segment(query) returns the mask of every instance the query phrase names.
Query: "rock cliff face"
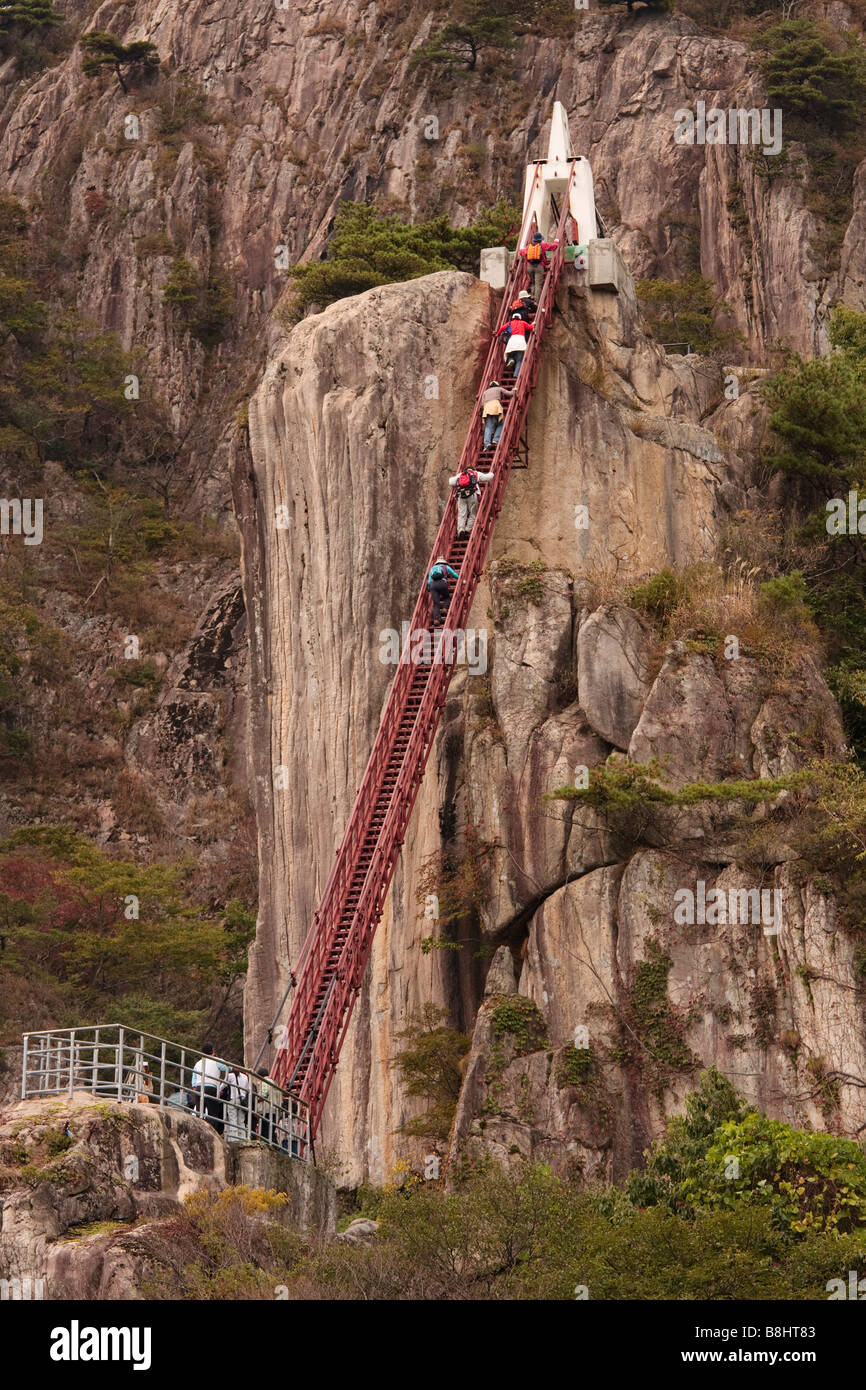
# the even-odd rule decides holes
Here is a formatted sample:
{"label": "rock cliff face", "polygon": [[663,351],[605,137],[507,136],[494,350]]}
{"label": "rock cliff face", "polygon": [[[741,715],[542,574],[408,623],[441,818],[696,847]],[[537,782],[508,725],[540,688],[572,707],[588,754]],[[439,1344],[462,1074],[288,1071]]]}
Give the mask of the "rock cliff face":
{"label": "rock cliff face", "polygon": [[[667,759],[672,784],[793,772],[809,752],[838,752],[843,738],[834,702],[813,665],[781,677],[751,656],[720,664],[688,642],[661,651],[648,623],[620,602],[593,599],[608,586],[714,555],[725,520],[746,494],[746,461],[718,440],[752,415],[749,393],[726,403],[721,375],[666,356],[647,339],[628,288],[620,297],[588,291],[578,272],[564,282],[528,424],[529,465],[513,474],[471,623],[488,635],[489,671],[456,676],[329,1102],[323,1142],[338,1146],[347,1180],[382,1179],[407,1144],[395,1132],[411,1113],[392,1066],[406,1018],[428,1001],[442,1005],[457,1025],[471,1026],[481,994],[484,958],[497,951],[479,1015],[451,1155],[540,1156],[609,1176],[625,1171],[681,1098],[698,1065],[718,1064],[773,1114],[852,1129],[862,1122],[862,1032],[851,942],[836,932],[832,900],[790,874],[784,845],[763,871],[762,886],[780,893],[786,932],[767,936],[762,925],[678,928],[672,917],[676,889],[749,887],[748,826],[718,812],[661,813],[654,848],[641,849],[594,813],[542,797],[618,749],[638,762]],[[256,1045],[282,994],[355,794],[391,672],[380,663],[381,633],[409,615],[468,413],[490,308],[487,291],[469,277],[445,274],[371,292],[313,317],[291,333],[250,403],[249,448],[237,457],[237,491],[246,497],[245,568],[258,699],[253,752],[264,839],[261,923],[247,991],[248,1037]],[[459,952],[422,953],[425,865],[462,842],[469,825],[485,849],[479,935]],[[657,976],[672,1017],[670,1068],[661,1076],[642,1065],[633,994]],[[531,1047],[497,1031],[497,1010],[516,991],[539,1010],[543,1031]],[[583,1077],[573,1056],[575,1027],[588,1028],[592,1071]],[[439,381],[440,399],[425,400],[424,382]],[[588,507],[589,529],[574,524],[581,507]],[[274,523],[280,505],[289,509],[284,530]]]}
{"label": "rock cliff face", "polygon": [[[244,569],[249,612],[254,697],[251,748],[262,848],[260,919],[247,988],[247,1046],[254,1054],[277,1005],[312,916],[364,768],[393,669],[380,660],[388,648],[380,635],[407,619],[447,491],[449,465],[459,454],[491,311],[489,291],[470,276],[443,273],[399,286],[387,286],[338,305],[299,326],[270,366],[249,407],[250,457],[242,449],[236,463],[240,513],[244,518]],[[410,1011],[444,988],[435,959],[420,962],[403,919],[394,933],[388,915],[380,928],[370,987],[359,1007],[359,1044],[350,1046],[335,1083],[334,1109],[353,1120],[351,1141],[368,1154],[371,1170],[381,1171],[391,1148],[392,1116],[402,1107],[391,1068],[395,1034]],[[412,830],[413,849],[398,869],[395,896],[413,922],[417,861],[437,847],[437,798],[425,796]],[[286,529],[276,527],[277,507],[288,508]],[[429,398],[431,371],[438,381],[438,394]]]}
{"label": "rock cliff face", "polygon": [[[158,576],[188,624],[159,659],[168,674],[158,702],[120,739],[98,715],[122,628],[60,595],[52,617],[81,647],[82,725],[69,735],[82,762],[104,755],[135,768],[158,799],[178,845],[199,847],[199,804],[245,782],[239,732],[249,718],[249,787],[259,823],[260,919],[246,996],[248,1049],[255,1054],[281,996],[351,806],[390,677],[380,634],[408,617],[468,418],[494,299],[473,277],[446,273],[345,301],[287,333],[275,312],[286,292],[276,248],[293,260],[321,253],[339,200],[377,197],[415,217],[442,210],[463,224],[503,191],[517,197],[523,164],[540,142],[553,98],[567,105],[575,147],[591,159],[603,217],[636,275],[677,276],[698,265],[727,299],[745,363],[783,342],[807,354],[826,346],[825,312],[836,299],[866,310],[865,173],[859,170],[838,269],[818,257],[822,226],[793,170],[768,180],[743,147],[673,145],[673,115],[679,107],[764,105],[753,57],[742,43],[703,34],[683,17],[579,14],[574,38],[538,35],[521,40],[517,83],[505,64],[435,80],[409,63],[433,24],[427,7],[329,0],[295,6],[106,0],[93,13],[69,0],[71,24],[157,44],[164,72],[124,93],[113,79],[85,79],[78,48],[24,81],[11,60],[0,71],[0,183],[30,208],[45,275],[62,280],[73,303],[141,355],[143,384],[167,406],[185,512],[243,536],[243,597],[232,558]],[[640,759],[669,753],[675,781],[795,768],[799,753],[780,727],[831,750],[841,741],[834,707],[817,671],[803,670],[784,715],[770,674],[745,662],[721,670],[700,650],[656,650],[642,622],[610,595],[661,566],[712,558],[727,518],[744,500],[764,414],[743,370],[739,399],[726,401],[717,364],[665,356],[645,333],[633,293],[593,296],[576,277],[563,287],[528,428],[529,466],[513,474],[472,622],[489,633],[489,671],[455,679],[329,1106],[324,1140],[342,1153],[347,1181],[384,1177],[406,1144],[396,1132],[413,1110],[392,1069],[399,1030],[424,1001],[441,1002],[455,1025],[476,1031],[454,1148],[548,1153],[607,1173],[622,1168],[678,1098],[693,1055],[722,1065],[771,1111],[857,1128],[861,1034],[848,947],[818,886],[793,883],[785,852],[766,871],[792,923],[784,942],[733,930],[694,940],[671,922],[666,884],[738,883],[745,851],[742,829],[697,812],[667,827],[669,842],[635,849],[590,814],[540,797],[617,749]],[[491,845],[482,921],[463,951],[421,953],[425,864],[476,825]],[[604,1009],[626,1010],[636,975],[656,961],[650,939],[669,960],[667,990],[689,1021],[669,1077],[647,1081]],[[163,295],[176,257],[228,289],[221,342],[206,348]],[[514,985],[541,1009],[548,1043],[517,1056],[495,1013]],[[72,801],[64,789],[2,810],[4,821],[66,818]],[[135,839],[120,807],[87,799],[86,828],[105,839]],[[561,1051],[584,1023],[605,1066],[587,1077]],[[64,505],[61,481],[46,464],[48,507]],[[492,950],[496,989],[478,1011]],[[227,854],[233,826],[224,826],[209,854]],[[237,421],[251,390],[248,434]]]}
{"label": "rock cliff face", "polygon": [[[547,853],[532,853],[540,838],[533,823],[557,816],[531,795],[509,796],[512,760],[539,791],[571,780],[571,765],[598,761],[590,749],[538,737],[527,758],[524,722],[514,729],[506,703],[496,699],[501,755],[493,767],[480,748],[471,750],[466,780],[473,811],[504,848],[500,862],[505,885],[484,915],[484,935],[514,962],[479,1013],[451,1157],[536,1157],[595,1176],[622,1177],[679,1102],[700,1066],[717,1065],[759,1106],[796,1124],[837,1126],[851,1134],[863,1123],[863,1028],[853,943],[840,929],[826,883],[793,873],[784,844],[775,844],[757,879],[748,834],[732,817],[656,812],[651,826],[600,836],[590,811],[570,810],[552,822],[561,834]],[[767,758],[767,731],[778,731],[772,675],[761,669],[716,671],[708,658],[676,643],[633,717],[628,753],[636,762],[667,754],[676,780],[712,781],[740,768],[749,776],[784,763],[793,770],[807,747],[821,755],[839,751],[843,739],[832,699],[816,671],[788,686],[784,745]],[[724,890],[724,916],[677,915],[678,894],[692,892],[696,903],[713,888]],[[574,737],[587,727],[577,701],[556,719]],[[531,1000],[541,1032],[526,1031],[508,1010]],[[603,622],[617,632],[615,615],[603,609],[584,620],[579,632]],[[763,888],[762,916],[746,893]],[[633,849],[647,835],[664,847]],[[591,680],[610,686],[609,674],[596,669]]]}
{"label": "rock cliff face", "polygon": [[[163,1119],[156,1110],[144,1106],[95,1104],[90,1096],[78,1094],[49,1101],[21,1101],[6,1112],[0,1134],[2,1161],[2,1222],[0,1226],[0,1266],[4,1278],[45,1279],[50,1297],[129,1297],[141,1273],[130,1251],[117,1249],[113,1240],[123,1222],[130,1228],[137,1220],[168,1215],[185,1196],[200,1190],[218,1191],[227,1181],[225,1147],[205,1121],[183,1114]],[[88,1231],[97,1222],[114,1230]]]}
{"label": "rock cliff face", "polygon": [[39,1280],[46,1299],[138,1299],[158,1271],[151,1239],[178,1212],[185,1198],[198,1193],[217,1193],[234,1183],[288,1193],[283,1223],[332,1235],[337,1221],[334,1183],[321,1172],[255,1144],[225,1144],[205,1120],[178,1110],[161,1112],[154,1106],[96,1102],[84,1091],[68,1096],[20,1102],[5,1109],[0,1131],[0,1279],[22,1281],[29,1290]]}
{"label": "rock cliff face", "polygon": [[[168,404],[184,460],[196,482],[195,504],[219,512],[226,504],[227,397],[242,398],[267,322],[286,285],[275,251],[284,245],[290,260],[320,252],[339,199],[381,197],[416,214],[442,209],[464,222],[499,192],[516,195],[527,152],[540,140],[553,98],[569,110],[575,147],[590,157],[606,221],[636,274],[677,275],[697,262],[729,300],[736,325],[757,353],[781,339],[805,352],[823,344],[823,311],[836,297],[863,308],[862,176],[856,181],[853,217],[836,272],[815,263],[808,245],[822,229],[794,175],[765,179],[743,146],[675,145],[673,113],[702,99],[719,107],[764,105],[752,57],[744,44],[703,34],[686,18],[580,14],[573,40],[539,36],[521,41],[519,96],[501,66],[431,85],[423,69],[409,69],[412,52],[429,34],[432,16],[422,6],[328,2],[283,9],[231,0],[215,19],[206,0],[182,6],[108,1],[85,22],[76,6],[68,7],[72,28],[109,29],[123,41],[150,39],[160,51],[163,74],[124,93],[114,80],[84,78],[78,49],[21,86],[12,61],[0,73],[0,177],[9,192],[39,210],[41,236],[51,237],[81,309],[143,354],[148,382]],[[231,296],[226,341],[212,354],[196,341],[162,297],[173,257],[186,255],[205,277],[219,267],[227,274]],[[438,120],[438,139],[424,138],[430,115]],[[128,114],[139,120],[135,138],[124,133]]]}

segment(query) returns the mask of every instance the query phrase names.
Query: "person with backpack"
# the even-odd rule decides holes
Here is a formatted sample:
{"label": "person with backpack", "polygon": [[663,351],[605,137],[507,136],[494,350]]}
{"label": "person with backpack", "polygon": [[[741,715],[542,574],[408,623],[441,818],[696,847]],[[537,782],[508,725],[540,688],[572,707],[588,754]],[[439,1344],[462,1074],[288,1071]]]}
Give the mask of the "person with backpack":
{"label": "person with backpack", "polygon": [[225,1064],[215,1059],[213,1044],[203,1044],[202,1055],[192,1071],[192,1089],[195,1096],[197,1106],[199,1097],[203,1099],[204,1118],[211,1124],[218,1134],[223,1134],[223,1105],[218,1093],[227,1069]]}
{"label": "person with backpack", "polygon": [[457,489],[457,539],[462,539],[469,536],[476,517],[480,492],[480,484],[492,481],[494,476],[493,472],[485,473],[470,468],[449,478],[449,485]]}
{"label": "person with backpack", "polygon": [[499,331],[499,337],[506,337],[505,350],[505,363],[509,370],[514,372],[515,382],[519,375],[527,345],[527,337],[534,329],[534,324],[526,321],[522,318],[512,317]]}
{"label": "person with backpack", "polygon": [[519,251],[519,255],[525,259],[529,271],[532,294],[535,301],[539,300],[543,285],[543,277],[549,267],[547,256],[548,252],[557,248],[559,244],[558,238],[552,242],[546,242],[537,230],[533,235],[528,245]]}
{"label": "person with backpack", "polygon": [[513,393],[500,386],[499,381],[493,380],[482,396],[482,416],[484,423],[484,450],[490,449],[491,444],[495,447],[501,434],[504,421],[503,397],[509,397]]}
{"label": "person with backpack", "polygon": [[246,1074],[238,1068],[231,1068],[219,1093],[225,1105],[225,1138],[227,1142],[241,1142],[246,1138],[247,1116],[249,1105],[249,1082]]}
{"label": "person with backpack", "polygon": [[443,605],[446,615],[450,602],[450,594],[448,580],[449,574],[455,581],[459,578],[457,574],[447,563],[444,556],[440,556],[431,569],[427,579],[427,588],[431,595],[433,606],[433,625],[438,625],[443,615]]}
{"label": "person with backpack", "polygon": [[537,304],[527,290],[522,290],[511,304],[510,309],[510,318],[521,318],[527,322],[532,322],[537,311]]}

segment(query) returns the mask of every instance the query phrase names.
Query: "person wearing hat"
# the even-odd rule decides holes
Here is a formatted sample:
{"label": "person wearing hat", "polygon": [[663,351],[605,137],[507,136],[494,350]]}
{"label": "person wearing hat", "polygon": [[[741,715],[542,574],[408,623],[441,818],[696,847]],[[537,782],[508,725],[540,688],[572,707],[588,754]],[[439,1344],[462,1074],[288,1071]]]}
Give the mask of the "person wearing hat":
{"label": "person wearing hat", "polygon": [[531,322],[537,311],[537,304],[532,298],[527,290],[522,290],[511,304],[511,316],[522,318],[527,322]]}
{"label": "person wearing hat", "polygon": [[534,328],[534,323],[517,316],[512,316],[502,327],[499,331],[500,338],[505,339],[504,358],[507,369],[514,373],[515,381],[517,380],[527,347],[527,338]]}
{"label": "person wearing hat", "polygon": [[482,395],[482,416],[484,424],[484,440],[483,447],[485,451],[496,445],[500,437],[504,421],[504,408],[502,403],[503,399],[511,396],[512,392],[502,386],[494,379]]}
{"label": "person wearing hat", "polygon": [[442,618],[443,605],[446,613],[450,603],[450,592],[448,580],[449,575],[456,581],[458,577],[457,573],[448,565],[444,556],[440,556],[431,568],[427,580],[427,588],[431,595],[433,604],[433,625],[438,625]]}
{"label": "person wearing hat", "polygon": [[558,238],[551,242],[545,241],[540,232],[536,231],[532,236],[528,245],[519,251],[519,255],[525,259],[528,267],[533,299],[538,302],[543,286],[543,277],[549,267],[547,256],[548,252],[557,248],[559,244]]}
{"label": "person wearing hat", "polygon": [[494,472],[482,472],[474,468],[469,468],[449,478],[449,486],[456,488],[457,508],[457,540],[468,538],[474,524],[481,494],[481,485],[493,481]]}

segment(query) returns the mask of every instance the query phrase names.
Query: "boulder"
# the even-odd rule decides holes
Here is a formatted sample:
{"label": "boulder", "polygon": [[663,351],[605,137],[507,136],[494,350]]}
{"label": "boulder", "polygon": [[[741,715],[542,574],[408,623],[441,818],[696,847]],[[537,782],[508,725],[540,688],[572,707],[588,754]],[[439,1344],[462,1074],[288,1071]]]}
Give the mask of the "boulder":
{"label": "boulder", "polygon": [[596,733],[620,750],[625,751],[637,724],[650,686],[649,676],[652,635],[634,611],[621,604],[610,604],[595,611],[580,626],[577,642],[579,700],[591,726]]}
{"label": "boulder", "polygon": [[369,1244],[375,1236],[379,1229],[378,1221],[368,1218],[357,1218],[350,1223],[346,1230],[337,1236],[337,1240],[346,1244],[357,1246]]}
{"label": "boulder", "polygon": [[508,946],[500,946],[496,951],[492,959],[485,984],[485,995],[494,995],[501,996],[516,993],[517,985],[512,954]]}

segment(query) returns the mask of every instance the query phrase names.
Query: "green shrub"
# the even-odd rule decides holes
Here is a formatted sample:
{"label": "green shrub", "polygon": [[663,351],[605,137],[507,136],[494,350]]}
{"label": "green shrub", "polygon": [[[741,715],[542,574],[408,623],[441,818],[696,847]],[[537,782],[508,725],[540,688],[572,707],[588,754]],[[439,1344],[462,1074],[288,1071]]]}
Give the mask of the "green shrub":
{"label": "green shrub", "polygon": [[731,1210],[699,1212],[690,1220],[672,1215],[659,1206],[586,1226],[574,1270],[576,1280],[588,1287],[592,1300],[702,1300],[826,1299],[828,1279],[847,1276],[848,1268],[858,1268],[866,1243],[862,1235],[841,1238],[832,1234],[815,1235],[794,1247],[775,1229],[771,1212],[764,1207],[741,1206]]}
{"label": "green shrub", "polygon": [[130,659],[124,661],[122,665],[110,669],[109,674],[119,681],[140,688],[152,687],[158,684],[161,678],[154,663],[151,659]]}
{"label": "green shrub", "polygon": [[593,1068],[594,1060],[592,1049],[588,1047],[578,1048],[573,1044],[567,1044],[561,1053],[558,1062],[556,1074],[557,1085],[561,1088],[567,1086],[580,1086],[587,1079]]}
{"label": "green shrub", "polygon": [[866,666],[859,664],[861,660],[866,662],[866,653],[827,668],[825,674],[829,687],[838,701],[842,712],[847,738],[861,766],[866,762]]}
{"label": "green shrub", "polygon": [[779,441],[767,456],[771,466],[829,489],[855,484],[863,476],[866,421],[866,371],[863,361],[850,352],[843,351],[828,357],[806,361],[796,358],[787,367],[764,384],[762,392],[770,408],[769,425]]}
{"label": "green shrub", "polygon": [[394,1062],[408,1095],[429,1101],[428,1110],[402,1125],[403,1134],[429,1138],[441,1142],[447,1141],[459,1097],[462,1079],[460,1064],[468,1051],[471,1041],[468,1036],[445,1025],[446,1012],[428,1003],[421,1012],[398,1036],[403,1044]]}
{"label": "green shrub", "polygon": [[790,613],[805,620],[808,616],[805,603],[807,593],[807,586],[801,571],[792,571],[787,574],[763,583],[759,587],[760,593],[775,616]]}
{"label": "green shrub", "polygon": [[654,758],[647,764],[636,763],[619,754],[612,754],[604,764],[599,764],[589,769],[589,787],[564,786],[548,794],[551,799],[584,801],[600,810],[614,812],[643,808],[650,809],[655,805],[685,807],[718,802],[741,800],[755,804],[774,800],[782,792],[821,783],[820,771],[807,769],[778,778],[735,779],[717,783],[687,783],[675,791],[664,785],[668,775],[660,760]]}
{"label": "green shrub", "polygon": [[71,1147],[75,1142],[74,1137],[68,1134],[64,1131],[56,1130],[50,1130],[45,1141],[49,1156],[53,1158],[64,1152]]}
{"label": "green shrub", "polygon": [[866,315],[843,305],[838,305],[831,314],[829,336],[831,344],[856,360],[866,361]]}
{"label": "green shrub", "polygon": [[163,289],[163,300],[177,311],[181,320],[206,347],[212,348],[221,340],[233,306],[233,295],[226,277],[222,272],[214,269],[208,277],[202,277],[188,259],[179,256],[173,263]]}
{"label": "green shrub", "polygon": [[647,614],[659,627],[664,627],[687,594],[688,587],[685,579],[668,569],[663,569],[643,584],[631,588],[627,595],[630,605],[638,611]]}
{"label": "green shrub", "polygon": [[672,962],[654,939],[648,938],[645,944],[645,959],[637,963],[625,1000],[613,1012],[620,1026],[618,1059],[622,1065],[634,1065],[641,1071],[646,1083],[660,1102],[674,1075],[693,1071],[698,1063],[684,1039],[690,1018],[687,1012],[674,1006],[668,997],[667,982]]}
{"label": "green shrub", "polygon": [[701,1211],[756,1205],[770,1212],[774,1226],[789,1238],[815,1231],[850,1232],[866,1227],[866,1155],[856,1142],[827,1134],[803,1132],[748,1107],[727,1080],[712,1069],[702,1074],[698,1088],[687,1100],[686,1116],[669,1121],[667,1135],[648,1152],[646,1171],[631,1176],[627,1188],[631,1200],[640,1206],[663,1204],[671,1211],[692,1216]]}
{"label": "green shrub", "polygon": [[199,294],[199,275],[196,269],[186,257],[179,257],[174,260],[163,288],[163,300],[186,315],[191,315],[198,304]]}
{"label": "green shrub", "polygon": [[716,326],[717,315],[728,312],[728,306],[715,292],[711,281],[695,273],[680,280],[649,278],[639,280],[636,287],[646,320],[660,343],[687,343],[693,352],[708,353],[730,346],[737,336],[730,331],[724,331]]}
{"label": "green shrub", "polygon": [[507,1038],[514,1044],[514,1057],[540,1050],[547,1044],[547,1029],[543,1016],[534,1001],[517,994],[498,1001],[491,1014],[491,1023],[494,1037],[499,1040]]}
{"label": "green shrub", "polygon": [[147,1254],[153,1272],[142,1288],[144,1297],[155,1299],[181,1299],[228,1301],[273,1299],[275,1286],[284,1280],[301,1255],[301,1238],[284,1224],[283,1213],[290,1200],[286,1195],[272,1190],[238,1185],[218,1193],[202,1192],[186,1197],[184,1211],[167,1222],[157,1224],[142,1237],[141,1247]]}
{"label": "green shrub", "polygon": [[519,225],[519,209],[502,199],[467,228],[454,228],[443,215],[418,224],[406,223],[394,214],[383,214],[367,203],[344,203],[338,211],[324,261],[293,266],[290,271],[296,290],[293,312],[300,315],[313,303],[322,308],[339,299],[386,283],[404,281],[441,270],[458,269],[476,273],[481,248],[506,241]]}

